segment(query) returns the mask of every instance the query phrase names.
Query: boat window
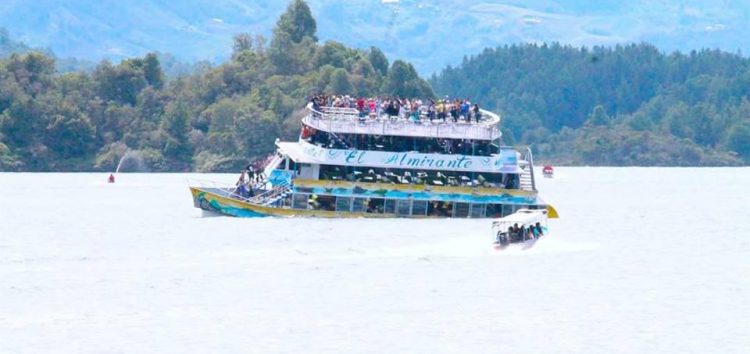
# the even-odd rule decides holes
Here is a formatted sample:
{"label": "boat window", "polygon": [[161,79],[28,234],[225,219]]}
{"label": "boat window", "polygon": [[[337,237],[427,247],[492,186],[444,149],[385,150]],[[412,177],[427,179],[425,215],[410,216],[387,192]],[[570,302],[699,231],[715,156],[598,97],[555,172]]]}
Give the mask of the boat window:
{"label": "boat window", "polygon": [[396,207],[396,211],[397,215],[402,216],[406,216],[410,215],[411,204],[411,200],[397,200]]}
{"label": "boat window", "polygon": [[416,215],[423,216],[427,214],[427,207],[428,203],[427,201],[419,200],[414,200],[412,203],[412,215]]}
{"label": "boat window", "polygon": [[377,198],[373,199],[369,199],[369,201],[367,204],[367,212],[370,213],[376,213],[380,214],[384,212],[384,207],[385,199],[380,198]]}
{"label": "boat window", "polygon": [[335,198],[337,197],[324,195],[319,195],[314,197],[311,195],[310,199],[313,209],[318,210],[335,211]]}
{"label": "boat window", "polygon": [[453,207],[450,202],[438,201],[430,201],[428,204],[428,208],[427,215],[431,216],[444,217],[450,217],[452,214]]}
{"label": "boat window", "polygon": [[308,207],[308,199],[309,195],[307,194],[294,194],[292,200],[292,208],[295,209],[307,209]]}
{"label": "boat window", "polygon": [[454,206],[453,213],[453,217],[468,217],[469,213],[469,204],[467,203],[455,203]]}
{"label": "boat window", "polygon": [[484,214],[488,217],[497,218],[504,216],[502,212],[502,204],[487,204],[486,207],[486,214]]}
{"label": "boat window", "polygon": [[396,200],[392,199],[386,199],[385,202],[385,213],[394,214],[396,213]]}
{"label": "boat window", "polygon": [[364,212],[366,207],[367,199],[365,198],[354,198],[352,204],[352,212]]}
{"label": "boat window", "polygon": [[500,216],[504,217],[512,214],[513,212],[513,206],[509,204],[505,204],[501,205],[502,211],[502,215]]}
{"label": "boat window", "polygon": [[474,218],[483,218],[485,215],[485,204],[470,204],[470,206],[469,217]]}
{"label": "boat window", "polygon": [[336,211],[340,212],[345,211],[347,212],[351,210],[351,199],[353,198],[347,197],[337,197],[336,202]]}

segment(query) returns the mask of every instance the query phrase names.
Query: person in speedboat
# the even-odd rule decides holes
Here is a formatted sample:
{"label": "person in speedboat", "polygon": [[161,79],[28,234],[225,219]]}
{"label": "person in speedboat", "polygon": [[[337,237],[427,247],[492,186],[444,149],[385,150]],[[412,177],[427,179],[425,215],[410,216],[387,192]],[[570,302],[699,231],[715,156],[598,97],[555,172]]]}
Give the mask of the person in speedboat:
{"label": "person in speedboat", "polygon": [[510,234],[510,241],[513,242],[517,242],[522,240],[522,231],[519,227],[517,223],[515,223],[512,228],[512,230]]}
{"label": "person in speedboat", "polygon": [[533,226],[532,226],[535,238],[538,238],[544,235],[543,229],[539,221]]}

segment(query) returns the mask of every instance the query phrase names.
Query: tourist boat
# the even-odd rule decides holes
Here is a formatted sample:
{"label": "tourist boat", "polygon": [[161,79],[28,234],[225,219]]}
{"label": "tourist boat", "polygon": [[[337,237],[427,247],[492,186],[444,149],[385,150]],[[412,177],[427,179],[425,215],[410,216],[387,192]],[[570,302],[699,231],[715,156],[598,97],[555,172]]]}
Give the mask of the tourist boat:
{"label": "tourist boat", "polygon": [[549,165],[545,165],[542,170],[543,176],[547,178],[553,178],[554,176],[554,169],[553,167]]}
{"label": "tourist boat", "polygon": [[332,218],[361,217],[387,218],[394,217],[429,218],[492,218],[510,215],[520,209],[547,210],[552,218],[557,212],[538,195],[534,178],[532,152],[529,148],[518,151],[502,145],[499,115],[481,109],[480,119],[454,121],[431,121],[423,114],[419,119],[362,114],[355,108],[318,107],[308,103],[298,140],[291,142],[276,141],[276,150],[263,169],[264,180],[251,186],[252,196],[234,187],[203,181],[190,181],[194,206],[210,213],[242,217],[275,216],[327,217]]}
{"label": "tourist boat", "polygon": [[548,210],[544,209],[530,210],[532,209],[521,209],[512,214],[498,219],[492,223],[492,234],[495,239],[492,247],[497,250],[503,250],[511,246],[517,246],[523,249],[531,248],[540,238],[548,234],[548,228],[547,224],[548,214]]}

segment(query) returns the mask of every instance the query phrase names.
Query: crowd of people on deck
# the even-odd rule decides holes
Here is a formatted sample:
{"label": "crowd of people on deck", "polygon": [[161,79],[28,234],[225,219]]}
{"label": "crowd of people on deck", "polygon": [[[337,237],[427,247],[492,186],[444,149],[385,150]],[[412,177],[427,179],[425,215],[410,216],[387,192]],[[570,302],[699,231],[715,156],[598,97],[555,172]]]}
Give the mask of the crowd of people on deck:
{"label": "crowd of people on deck", "polygon": [[246,198],[250,198],[256,195],[257,191],[265,184],[266,178],[262,170],[256,168],[252,165],[248,165],[245,169],[242,170],[239,179],[236,183],[236,186],[233,195],[237,197]]}
{"label": "crowd of people on deck", "polygon": [[409,184],[443,186],[486,187],[491,188],[520,189],[520,179],[518,174],[484,173],[470,173],[451,171],[441,171],[410,169],[397,169],[325,165],[320,166],[320,180],[326,180],[373,183],[402,184]]}
{"label": "crowd of people on deck", "polygon": [[312,144],[328,148],[342,149],[355,148],[364,150],[400,152],[438,153],[443,154],[461,154],[469,156],[488,156],[492,153],[497,152],[497,148],[492,146],[492,141],[486,140],[429,138],[415,137],[401,137],[363,134],[337,133],[335,137],[330,133],[309,127],[303,127],[301,134],[302,139]]}
{"label": "crowd of people on deck", "polygon": [[431,98],[425,99],[415,98],[411,99],[398,97],[352,97],[348,95],[325,95],[321,94],[312,96],[309,103],[315,114],[323,112],[325,108],[343,108],[356,110],[361,120],[369,117],[373,119],[385,117],[392,119],[402,119],[417,122],[429,120],[430,122],[437,121],[456,123],[460,121],[470,122],[474,121],[478,123],[483,119],[478,103],[473,103],[468,99],[451,99],[447,96],[442,99],[435,100]]}

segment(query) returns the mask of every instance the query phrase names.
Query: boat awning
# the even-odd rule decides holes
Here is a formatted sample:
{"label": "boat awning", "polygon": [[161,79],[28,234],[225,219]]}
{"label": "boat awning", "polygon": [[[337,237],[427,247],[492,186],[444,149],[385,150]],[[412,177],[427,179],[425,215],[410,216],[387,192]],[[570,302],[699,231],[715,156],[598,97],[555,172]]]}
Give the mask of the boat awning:
{"label": "boat awning", "polygon": [[285,155],[289,157],[293,160],[298,163],[319,163],[319,161],[311,156],[305,154],[300,151],[298,142],[283,142],[277,141],[276,145],[280,154]]}
{"label": "boat awning", "polygon": [[515,213],[502,218],[496,219],[493,223],[493,225],[504,223],[508,223],[531,224],[543,221],[543,220],[548,212],[546,209],[539,209],[533,210],[527,209],[519,210]]}

